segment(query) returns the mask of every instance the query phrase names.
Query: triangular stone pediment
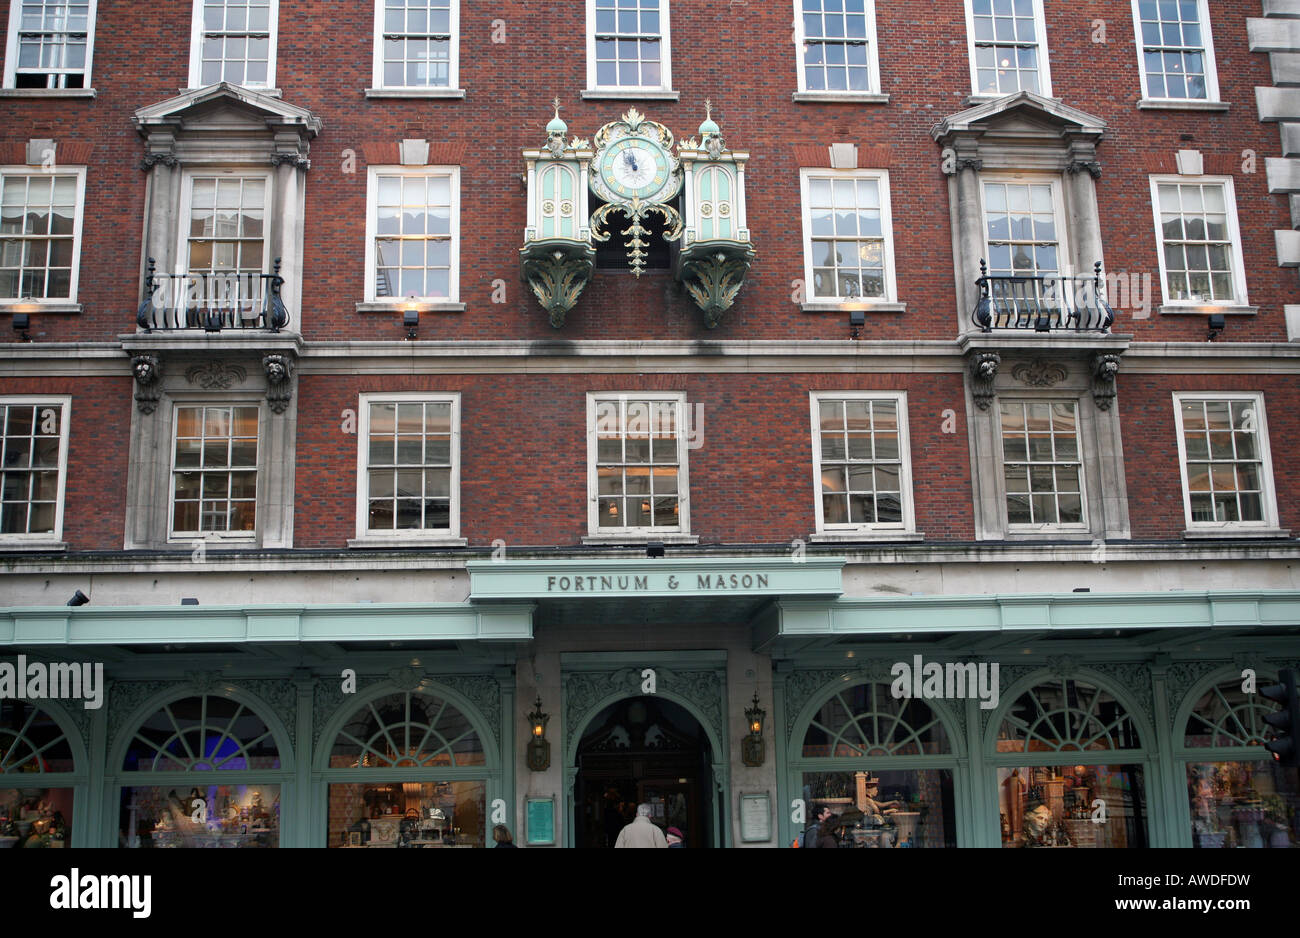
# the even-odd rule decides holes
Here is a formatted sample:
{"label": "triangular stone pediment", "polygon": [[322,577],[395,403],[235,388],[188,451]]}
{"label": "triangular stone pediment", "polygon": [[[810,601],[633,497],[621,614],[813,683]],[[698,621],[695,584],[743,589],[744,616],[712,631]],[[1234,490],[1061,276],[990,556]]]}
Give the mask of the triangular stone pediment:
{"label": "triangular stone pediment", "polygon": [[135,111],[134,122],[140,132],[147,133],[150,128],[162,126],[195,129],[264,129],[268,127],[295,127],[311,138],[321,130],[321,120],[310,110],[289,104],[274,96],[223,82],[206,88],[193,90]]}
{"label": "triangular stone pediment", "polygon": [[931,132],[934,139],[941,140],[955,134],[982,134],[993,133],[1006,136],[1070,135],[1100,137],[1105,131],[1105,120],[1062,103],[1056,99],[1046,98],[1031,92],[1023,91],[994,100],[981,103],[952,115],[936,124]]}

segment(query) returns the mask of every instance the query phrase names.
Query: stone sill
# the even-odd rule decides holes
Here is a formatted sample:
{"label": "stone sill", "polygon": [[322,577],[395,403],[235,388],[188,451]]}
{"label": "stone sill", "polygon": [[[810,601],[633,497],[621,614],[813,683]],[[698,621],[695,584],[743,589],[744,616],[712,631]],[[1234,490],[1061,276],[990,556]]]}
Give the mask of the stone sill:
{"label": "stone sill", "polygon": [[457,302],[443,301],[420,301],[385,302],[359,302],[355,304],[357,313],[384,313],[403,312],[409,309],[413,309],[420,312],[464,312],[467,308],[466,304]]}
{"label": "stone sill", "polygon": [[404,538],[392,537],[362,537],[347,540],[347,546],[351,549],[390,549],[413,548],[463,548],[467,546],[467,539],[456,537],[439,537],[413,536]]}
{"label": "stone sill", "polygon": [[581,537],[581,544],[591,546],[637,546],[642,547],[651,542],[657,542],[662,543],[666,546],[687,546],[699,544],[699,537],[680,533],[664,534],[624,534],[590,535]]}
{"label": "stone sill", "polygon": [[291,352],[296,355],[301,351],[302,341],[300,334],[286,330],[275,333],[265,330],[241,329],[229,329],[214,333],[207,333],[198,329],[185,329],[123,334],[118,337],[122,349],[127,352],[164,350],[175,351],[209,351],[216,349],[260,352]]}
{"label": "stone sill", "polygon": [[0,98],[79,98],[92,99],[96,97],[96,90],[92,88],[56,88],[52,89],[26,88],[5,88],[0,90]]}
{"label": "stone sill", "polygon": [[864,104],[889,104],[890,95],[877,93],[860,93],[815,91],[793,92],[791,100],[796,103],[841,103]]}
{"label": "stone sill", "polygon": [[60,541],[8,541],[0,540],[0,553],[21,552],[68,552],[68,543]]}
{"label": "stone sill", "polygon": [[821,532],[808,535],[807,539],[808,543],[842,544],[863,543],[886,543],[895,542],[918,543],[924,541],[924,534],[919,532],[864,529],[860,531]]}
{"label": "stone sill", "polygon": [[220,547],[227,546],[231,549],[252,548],[260,548],[257,535],[253,533],[239,535],[215,533],[196,533],[192,536],[169,536],[166,542],[167,547],[180,548],[194,548],[201,543],[208,547]]}
{"label": "stone sill", "polygon": [[0,314],[27,314],[31,315],[50,314],[81,314],[85,308],[81,304],[60,302],[48,303],[32,300],[19,301],[15,300],[0,300]]}
{"label": "stone sill", "polygon": [[465,89],[445,88],[367,88],[364,93],[366,98],[373,99],[464,99],[466,95]]}
{"label": "stone sill", "polygon": [[680,100],[680,92],[662,89],[586,89],[581,91],[581,98],[587,100],[598,100],[602,99],[619,100],[663,100],[676,101]]}
{"label": "stone sill", "polygon": [[[283,91],[279,88],[263,88],[250,86],[236,85],[234,87],[247,91],[272,97],[279,98],[283,98]],[[178,89],[178,94],[183,95],[203,90],[201,87],[192,87]]]}
{"label": "stone sill", "polygon": [[1238,315],[1249,316],[1258,314],[1259,306],[1244,306],[1226,305],[1222,306],[1189,304],[1185,305],[1172,305],[1166,304],[1158,307],[1158,313],[1162,315],[1184,315],[1205,316],[1218,314],[1225,315]]}
{"label": "stone sill", "polygon": [[1213,101],[1205,101],[1197,99],[1174,99],[1170,100],[1142,98],[1137,103],[1137,108],[1145,110],[1170,110],[1223,112],[1229,110],[1230,106],[1229,102]]}
{"label": "stone sill", "polygon": [[868,313],[906,313],[906,304],[897,302],[864,303],[860,301],[851,301],[843,303],[834,303],[818,302],[804,303],[799,306],[804,313],[839,313],[857,311],[862,311]]}
{"label": "stone sill", "polygon": [[1037,528],[1032,530],[1008,527],[1002,536],[1002,540],[1009,542],[1031,542],[1048,540],[1060,542],[1077,540],[1082,543],[1089,543],[1101,539],[1101,535],[1086,529],[1078,527],[1059,527]]}
{"label": "stone sill", "polygon": [[1288,529],[1268,528],[1221,528],[1206,528],[1190,529],[1182,531],[1182,538],[1190,540],[1233,539],[1288,539],[1292,536]]}

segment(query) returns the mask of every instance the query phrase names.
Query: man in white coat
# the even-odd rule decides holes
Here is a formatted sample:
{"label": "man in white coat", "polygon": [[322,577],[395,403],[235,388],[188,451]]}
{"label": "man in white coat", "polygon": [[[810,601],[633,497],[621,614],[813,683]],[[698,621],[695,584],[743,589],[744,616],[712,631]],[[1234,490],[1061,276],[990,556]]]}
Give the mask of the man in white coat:
{"label": "man in white coat", "polygon": [[652,811],[650,804],[639,804],[637,810],[637,817],[622,829],[616,841],[615,848],[667,848],[668,844],[664,833],[650,819]]}

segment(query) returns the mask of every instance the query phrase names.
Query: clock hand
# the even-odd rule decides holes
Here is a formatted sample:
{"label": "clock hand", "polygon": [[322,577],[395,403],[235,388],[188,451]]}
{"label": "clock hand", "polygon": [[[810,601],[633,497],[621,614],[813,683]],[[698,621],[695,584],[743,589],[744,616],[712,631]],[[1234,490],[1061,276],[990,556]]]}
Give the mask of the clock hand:
{"label": "clock hand", "polygon": [[632,151],[625,151],[625,158],[631,169],[633,173],[639,172],[635,157]]}

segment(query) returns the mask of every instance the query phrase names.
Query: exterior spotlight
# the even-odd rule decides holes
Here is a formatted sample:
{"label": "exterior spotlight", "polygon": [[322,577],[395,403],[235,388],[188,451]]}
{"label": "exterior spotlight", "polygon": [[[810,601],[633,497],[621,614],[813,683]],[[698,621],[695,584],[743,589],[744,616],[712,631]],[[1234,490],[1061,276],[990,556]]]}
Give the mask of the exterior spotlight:
{"label": "exterior spotlight", "polygon": [[526,759],[528,767],[531,771],[539,772],[548,769],[550,765],[550,744],[545,738],[546,725],[549,720],[550,715],[542,711],[542,703],[539,695],[535,703],[534,710],[527,715],[530,725],[530,740],[527,748]]}
{"label": "exterior spotlight", "polygon": [[751,707],[744,710],[749,733],[742,741],[742,760],[745,765],[755,767],[763,765],[765,758],[765,743],[763,737],[763,724],[766,711],[760,707],[758,698],[755,691]]}
{"label": "exterior spotlight", "polygon": [[1225,316],[1221,314],[1211,314],[1208,319],[1208,334],[1207,341],[1213,341],[1224,331],[1226,324]]}
{"label": "exterior spotlight", "polygon": [[71,598],[65,605],[72,607],[78,607],[88,604],[91,600],[80,590],[76,590]]}
{"label": "exterior spotlight", "polygon": [[863,329],[865,325],[865,311],[861,310],[852,310],[850,313],[850,340],[859,340]]}
{"label": "exterior spotlight", "polygon": [[30,328],[30,315],[25,313],[19,313],[13,315],[12,327],[15,332],[19,333],[21,340],[29,343],[32,339],[28,331]]}
{"label": "exterior spotlight", "polygon": [[417,337],[420,316],[418,310],[412,309],[408,309],[404,311],[403,324],[407,331],[407,338],[414,341]]}
{"label": "exterior spotlight", "polygon": [[663,558],[665,555],[665,545],[661,542],[648,542],[646,546],[646,557],[654,559]]}
{"label": "exterior spotlight", "polygon": [[181,606],[198,606],[200,601],[196,598],[181,598]]}

